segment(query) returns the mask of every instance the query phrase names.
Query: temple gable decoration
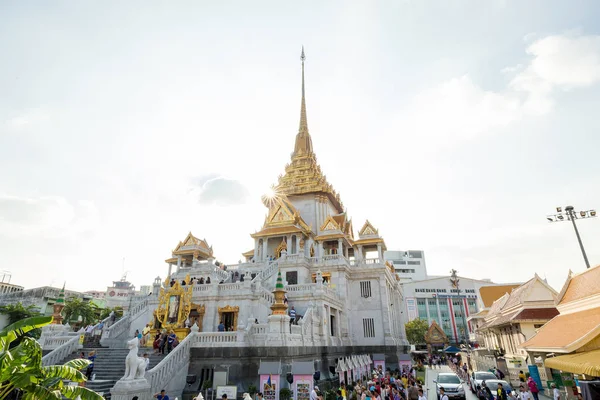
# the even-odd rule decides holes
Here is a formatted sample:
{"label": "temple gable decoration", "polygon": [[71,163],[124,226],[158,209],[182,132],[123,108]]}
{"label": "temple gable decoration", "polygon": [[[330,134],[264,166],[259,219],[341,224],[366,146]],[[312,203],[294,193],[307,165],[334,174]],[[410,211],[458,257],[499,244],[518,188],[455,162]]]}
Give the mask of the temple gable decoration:
{"label": "temple gable decoration", "polygon": [[320,228],[321,231],[341,231],[340,225],[338,223],[332,216],[328,216]]}
{"label": "temple gable decoration", "polygon": [[367,219],[365,223],[359,232],[359,236],[360,238],[367,237],[378,237],[379,235],[378,230],[374,228],[372,224],[371,224]]}

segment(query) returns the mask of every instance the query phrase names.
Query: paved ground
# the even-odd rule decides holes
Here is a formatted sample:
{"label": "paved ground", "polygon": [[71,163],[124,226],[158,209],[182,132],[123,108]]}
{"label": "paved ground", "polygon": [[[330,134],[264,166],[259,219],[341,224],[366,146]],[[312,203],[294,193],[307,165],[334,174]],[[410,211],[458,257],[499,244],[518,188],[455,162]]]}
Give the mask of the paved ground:
{"label": "paved ground", "polygon": [[[434,369],[426,368],[426,383],[428,400],[437,400],[436,386],[433,382],[436,378],[438,373],[445,372],[452,372],[449,366],[443,366],[440,368],[432,368]],[[467,400],[477,400],[477,398],[469,389],[467,384],[464,384],[465,391]]]}

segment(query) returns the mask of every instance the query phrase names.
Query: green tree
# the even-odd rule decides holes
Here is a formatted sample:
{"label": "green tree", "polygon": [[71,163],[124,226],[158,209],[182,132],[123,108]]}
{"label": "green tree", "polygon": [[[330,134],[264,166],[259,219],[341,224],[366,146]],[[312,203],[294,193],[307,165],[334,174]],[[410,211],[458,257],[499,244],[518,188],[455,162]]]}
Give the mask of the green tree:
{"label": "green tree", "polygon": [[428,321],[421,319],[415,319],[405,324],[406,337],[409,343],[414,345],[423,344],[425,343],[425,334],[429,328]]}
{"label": "green tree", "polygon": [[[0,306],[0,314],[5,314],[8,318],[8,323],[13,324],[21,320],[32,317],[40,316],[41,314],[38,309],[35,305],[30,305],[26,307],[19,303]],[[39,339],[41,333],[41,329],[35,329],[28,332],[27,336]]]}
{"label": "green tree", "polygon": [[101,309],[100,316],[98,317],[102,320],[103,320],[108,317],[113,310],[115,314],[115,316],[117,320],[123,316],[123,308],[119,306],[116,307],[112,308],[105,308]]}
{"label": "green tree", "polygon": [[[104,398],[97,393],[84,387],[76,386],[67,386],[64,381],[83,382],[87,379],[80,371],[87,367],[90,361],[81,359],[71,360],[63,365],[47,366],[42,366],[42,350],[40,344],[35,340],[25,335],[29,332],[48,324],[52,321],[52,317],[34,317],[23,319],[4,328],[0,333],[0,400],[4,400],[10,397],[16,389],[23,393],[22,400],[45,400],[66,398],[73,399],[79,397],[83,400],[103,400]],[[14,342],[20,340],[19,344],[14,347]]]}
{"label": "green tree", "polygon": [[84,326],[92,323],[97,320],[97,306],[94,304],[83,300],[79,298],[74,297],[66,301],[66,304],[63,310],[64,318],[66,322],[77,321],[81,316],[81,324]]}

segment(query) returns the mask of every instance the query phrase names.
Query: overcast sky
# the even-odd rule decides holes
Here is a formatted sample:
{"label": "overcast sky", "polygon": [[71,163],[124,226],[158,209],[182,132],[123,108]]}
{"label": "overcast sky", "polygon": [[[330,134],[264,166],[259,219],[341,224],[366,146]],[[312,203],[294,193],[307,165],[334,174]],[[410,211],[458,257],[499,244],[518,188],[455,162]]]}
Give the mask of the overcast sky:
{"label": "overcast sky", "polygon": [[[157,275],[164,279],[171,250],[190,232],[212,244],[218,260],[235,264],[254,245],[249,235],[261,227],[266,211],[259,198],[283,171],[292,151],[300,113],[300,47],[305,45],[308,125],[319,161],[329,180],[340,193],[357,230],[367,217],[385,238],[388,250],[425,249],[429,274],[440,275],[457,268],[459,275],[505,282],[526,281],[536,272],[559,290],[569,270],[586,269],[570,224],[549,224],[545,217],[557,207],[572,204],[578,209],[600,208],[599,160],[600,136],[600,4],[596,1],[507,0],[399,1],[213,2],[204,1],[0,2],[0,269],[12,271],[12,283],[30,287],[64,283],[73,290],[102,290],[125,271],[136,285],[150,284]],[[600,218],[578,222],[592,264],[600,263]]]}

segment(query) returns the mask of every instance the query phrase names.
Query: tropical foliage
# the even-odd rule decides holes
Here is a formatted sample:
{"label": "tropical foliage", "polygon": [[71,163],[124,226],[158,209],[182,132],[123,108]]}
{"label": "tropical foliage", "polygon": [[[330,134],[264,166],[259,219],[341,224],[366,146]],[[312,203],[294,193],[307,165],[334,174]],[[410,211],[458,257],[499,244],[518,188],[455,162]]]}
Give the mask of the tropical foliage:
{"label": "tropical foliage", "polygon": [[[79,397],[83,400],[103,400],[102,396],[93,391],[81,386],[67,386],[64,381],[69,381],[78,383],[87,380],[81,371],[89,365],[89,360],[78,359],[72,360],[63,365],[47,366],[42,366],[42,350],[40,344],[35,340],[25,335],[30,332],[52,322],[52,317],[33,317],[21,320],[6,327],[0,333],[0,400],[8,399],[17,391],[22,393],[22,400],[43,400],[68,398],[73,399]],[[11,345],[20,338],[20,343],[16,346]]]}
{"label": "tropical foliage", "polygon": [[95,322],[98,318],[98,308],[95,304],[88,301],[84,301],[83,299],[74,297],[67,300],[63,312],[64,318],[67,323],[78,321],[81,316],[81,325],[84,326]]}
{"label": "tropical foliage", "polygon": [[[7,316],[9,325],[24,319],[32,317],[40,316],[41,314],[38,309],[35,305],[30,305],[26,307],[19,303],[0,306],[0,314],[3,314]],[[32,337],[38,339],[41,334],[41,329],[35,329],[28,332],[26,336]]]}
{"label": "tropical foliage", "polygon": [[425,343],[425,335],[429,328],[428,321],[421,319],[415,319],[405,324],[406,337],[409,343],[414,345],[423,344]]}
{"label": "tropical foliage", "polygon": [[123,316],[123,308],[121,307],[116,307],[112,308],[106,307],[108,308],[101,309],[99,317],[100,320],[104,320],[105,318],[109,317],[110,313],[114,311],[115,315],[115,316],[117,320]]}

